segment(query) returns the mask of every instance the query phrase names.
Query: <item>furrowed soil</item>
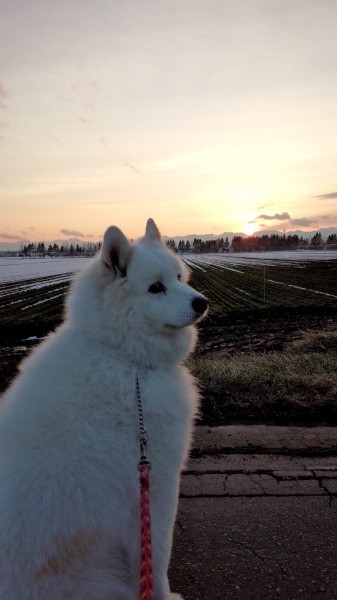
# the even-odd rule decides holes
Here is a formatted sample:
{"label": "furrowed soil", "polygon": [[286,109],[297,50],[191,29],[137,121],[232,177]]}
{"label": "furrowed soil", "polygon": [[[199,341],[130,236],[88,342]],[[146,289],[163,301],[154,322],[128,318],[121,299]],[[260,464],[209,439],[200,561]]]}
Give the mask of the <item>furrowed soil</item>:
{"label": "furrowed soil", "polygon": [[[298,279],[292,267],[286,267],[290,277],[285,278],[285,271],[280,269],[269,275],[270,280],[285,281],[285,285],[278,285],[278,304],[273,287],[268,303],[268,290],[263,289],[264,301],[256,302],[256,293],[250,306],[247,302],[248,292],[242,294],[244,300],[242,309],[238,308],[238,296],[236,287],[235,306],[228,306],[228,299],[234,291],[228,289],[229,273],[223,270],[207,269],[204,276],[200,270],[192,271],[192,285],[209,296],[214,305],[209,315],[199,326],[199,340],[195,356],[227,361],[230,357],[240,355],[244,362],[245,356],[281,353],[308,332],[328,332],[336,329],[337,306],[336,285],[337,261],[331,261],[330,265],[315,263],[313,270],[314,276],[310,286],[303,278],[304,270],[301,266],[301,288],[309,287],[308,294],[293,287]],[[0,284],[0,392],[4,391],[16,374],[20,363],[48,333],[56,329],[63,319],[65,299],[69,289],[69,283],[51,276],[49,281],[41,281],[41,287],[37,287],[38,280],[32,280]],[[288,404],[270,405],[269,409],[247,411],[245,405],[235,407],[229,402],[225,412],[217,410],[219,399],[201,380],[201,390],[204,397],[201,423],[214,425],[226,423],[265,422],[283,424],[323,423],[337,424],[337,411],[333,402],[327,406],[317,402],[307,419],[303,409],[294,407],[290,410]],[[319,295],[313,293],[313,283],[318,287],[320,281]],[[252,283],[256,281],[256,269],[252,269]],[[242,277],[239,285],[243,288]],[[285,300],[281,301],[283,291]],[[293,295],[291,302],[289,294]]]}
{"label": "furrowed soil", "polygon": [[200,355],[217,358],[230,356],[240,353],[264,353],[284,350],[292,342],[300,339],[306,332],[330,331],[336,327],[337,319],[337,307],[302,307],[290,308],[279,307],[272,309],[238,312],[233,312],[227,315],[211,315],[198,326],[199,338],[197,351]]}
{"label": "furrowed soil", "polygon": [[0,393],[4,391],[17,373],[19,364],[44,337],[57,328],[63,320],[65,298],[69,290],[69,282],[58,281],[59,276],[50,276],[46,282],[45,278],[0,284]]}

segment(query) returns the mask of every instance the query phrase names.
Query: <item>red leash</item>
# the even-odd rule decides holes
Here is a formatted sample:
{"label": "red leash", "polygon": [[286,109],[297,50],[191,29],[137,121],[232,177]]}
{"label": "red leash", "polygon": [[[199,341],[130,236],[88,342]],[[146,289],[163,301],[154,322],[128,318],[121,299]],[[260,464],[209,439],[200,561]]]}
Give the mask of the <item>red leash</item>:
{"label": "red leash", "polygon": [[146,449],[148,438],[144,425],[143,410],[138,376],[136,376],[136,386],[140,431],[139,437],[141,458],[138,467],[140,474],[139,478],[140,484],[140,511],[141,533],[139,594],[139,600],[154,600],[153,589],[152,551],[151,521],[150,508],[150,474],[151,466],[146,455]]}
{"label": "red leash", "polygon": [[150,482],[149,480],[150,468],[148,464],[139,464],[140,477],[141,495],[140,499],[141,517],[141,565],[140,569],[139,594],[140,600],[153,600],[153,584],[152,561],[151,519],[150,514]]}

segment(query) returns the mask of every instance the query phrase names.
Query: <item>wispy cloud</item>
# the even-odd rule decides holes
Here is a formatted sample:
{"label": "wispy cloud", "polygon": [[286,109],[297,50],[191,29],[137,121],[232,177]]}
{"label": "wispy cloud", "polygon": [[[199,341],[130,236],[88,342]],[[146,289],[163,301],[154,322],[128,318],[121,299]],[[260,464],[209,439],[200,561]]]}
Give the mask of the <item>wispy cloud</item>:
{"label": "wispy cloud", "polygon": [[35,227],[31,226],[32,227],[28,227],[28,231],[24,230],[21,230],[20,233],[25,236],[30,235],[34,230],[35,232]]}
{"label": "wispy cloud", "polygon": [[14,240],[16,241],[21,240],[20,236],[16,235],[9,234],[5,232],[0,232],[0,238],[8,240]]}
{"label": "wispy cloud", "polygon": [[268,207],[272,206],[272,204],[270,203],[268,204],[261,205],[256,208],[259,210],[263,210],[267,208]]}
{"label": "wispy cloud", "polygon": [[[0,81],[0,110],[5,110],[7,107],[7,99],[8,95]],[[3,133],[6,128],[6,124],[2,121],[0,121],[0,140],[2,143],[5,139]]]}
{"label": "wispy cloud", "polygon": [[128,162],[124,162],[124,166],[130,169],[134,172],[138,174],[141,174],[141,171],[136,167],[132,164]]}
{"label": "wispy cloud", "polygon": [[107,138],[105,136],[101,136],[99,141],[102,146],[107,149],[109,147],[109,143]]}
{"label": "wispy cloud", "polygon": [[1,82],[0,83],[0,109],[4,109],[8,107],[7,106],[6,101],[8,96]]}
{"label": "wispy cloud", "polygon": [[55,135],[51,133],[50,132],[47,136],[48,140],[53,144],[55,144],[60,145],[61,143],[60,139]]}
{"label": "wispy cloud", "polygon": [[291,219],[289,224],[293,226],[297,226],[308,227],[314,226],[317,222],[316,220],[303,217],[304,218]]}
{"label": "wispy cloud", "polygon": [[319,199],[336,199],[337,197],[337,192],[332,192],[330,193],[319,195],[314,196],[314,198]]}
{"label": "wispy cloud", "polygon": [[61,229],[60,232],[61,233],[68,236],[73,236],[80,237],[84,238],[86,236],[81,232],[76,230],[66,229]]}
{"label": "wispy cloud", "polygon": [[272,220],[276,220],[283,221],[291,219],[291,218],[288,212],[285,212],[281,213],[276,213],[273,215],[262,214],[257,217],[257,219]]}

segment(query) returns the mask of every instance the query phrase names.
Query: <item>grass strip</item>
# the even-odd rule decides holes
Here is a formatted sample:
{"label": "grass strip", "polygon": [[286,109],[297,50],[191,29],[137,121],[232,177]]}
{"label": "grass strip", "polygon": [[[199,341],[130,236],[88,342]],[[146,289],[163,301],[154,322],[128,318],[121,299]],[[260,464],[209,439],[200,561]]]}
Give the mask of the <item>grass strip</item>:
{"label": "grass strip", "polygon": [[302,338],[282,352],[273,352],[265,354],[245,353],[223,358],[209,357],[194,357],[189,363],[193,373],[200,381],[204,399],[202,407],[202,422],[210,424],[224,424],[235,421],[250,421],[290,423],[303,422],[325,422],[337,425],[337,332],[305,333]]}

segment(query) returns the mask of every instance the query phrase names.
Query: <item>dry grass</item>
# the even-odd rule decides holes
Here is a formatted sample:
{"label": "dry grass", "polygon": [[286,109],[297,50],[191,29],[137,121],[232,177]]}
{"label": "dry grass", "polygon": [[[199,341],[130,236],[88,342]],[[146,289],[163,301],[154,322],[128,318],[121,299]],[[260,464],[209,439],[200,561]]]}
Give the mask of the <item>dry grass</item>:
{"label": "dry grass", "polygon": [[292,344],[291,348],[295,351],[306,352],[313,352],[317,353],[335,351],[337,352],[337,329],[332,331],[321,331],[317,332],[313,331],[303,333],[301,338]]}
{"label": "dry grass", "polygon": [[337,422],[337,331],[326,333],[307,333],[299,340],[284,351],[265,354],[239,354],[226,358],[194,358],[189,365],[201,383],[204,392],[203,415],[204,422],[228,422],[232,420],[247,421],[251,420],[287,422],[306,421],[318,421]]}

